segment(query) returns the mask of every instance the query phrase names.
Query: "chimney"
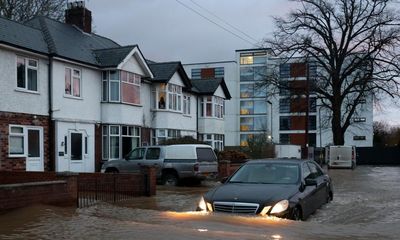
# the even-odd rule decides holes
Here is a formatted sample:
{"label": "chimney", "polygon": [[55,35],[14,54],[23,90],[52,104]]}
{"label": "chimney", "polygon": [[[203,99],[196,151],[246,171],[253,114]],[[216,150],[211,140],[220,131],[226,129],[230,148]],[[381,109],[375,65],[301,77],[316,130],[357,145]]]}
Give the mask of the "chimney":
{"label": "chimney", "polygon": [[92,22],[91,11],[85,8],[85,4],[84,1],[74,1],[76,2],[71,2],[67,3],[67,9],[65,12],[65,21],[66,23],[71,25],[75,25],[85,32],[87,33],[91,33],[92,29]]}

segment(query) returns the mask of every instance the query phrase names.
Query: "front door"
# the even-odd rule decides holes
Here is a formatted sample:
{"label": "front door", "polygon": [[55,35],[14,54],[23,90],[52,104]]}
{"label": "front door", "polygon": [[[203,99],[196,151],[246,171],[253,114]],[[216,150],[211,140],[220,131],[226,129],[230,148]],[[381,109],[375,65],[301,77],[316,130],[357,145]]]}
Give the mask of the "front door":
{"label": "front door", "polygon": [[83,132],[79,131],[70,131],[69,134],[69,141],[68,154],[70,157],[70,171],[75,172],[84,172],[85,168],[84,167],[84,155],[87,154],[87,138],[85,134]]}
{"label": "front door", "polygon": [[28,155],[26,159],[26,171],[44,171],[43,147],[43,132],[42,128],[28,127],[27,130],[27,141]]}

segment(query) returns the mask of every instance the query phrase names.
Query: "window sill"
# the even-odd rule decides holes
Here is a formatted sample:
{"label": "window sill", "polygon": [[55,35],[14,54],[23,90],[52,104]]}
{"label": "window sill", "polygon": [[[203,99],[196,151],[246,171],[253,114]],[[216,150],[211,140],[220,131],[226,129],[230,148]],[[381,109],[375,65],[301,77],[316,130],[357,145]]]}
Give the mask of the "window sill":
{"label": "window sill", "polygon": [[16,88],[15,91],[18,92],[26,93],[31,94],[39,95],[41,94],[37,91],[34,91],[21,88]]}
{"label": "window sill", "polygon": [[120,102],[114,101],[116,102],[105,101],[101,101],[102,104],[119,104],[131,106],[138,107],[142,107],[144,106],[140,104],[136,104],[128,103]]}
{"label": "window sill", "polygon": [[65,94],[63,95],[65,99],[66,98],[77,100],[83,100],[83,98],[82,97],[78,97],[70,95]]}
{"label": "window sill", "polygon": [[199,117],[199,119],[206,119],[215,120],[219,120],[224,121],[224,118],[210,117]]}
{"label": "window sill", "polygon": [[10,155],[9,153],[8,158],[26,158],[26,155],[21,154],[23,155]]}
{"label": "window sill", "polygon": [[192,116],[187,114],[183,114],[183,116],[188,118],[192,118]]}
{"label": "window sill", "polygon": [[151,109],[151,111],[156,112],[165,112],[179,114],[184,114],[180,111],[178,111],[166,109]]}

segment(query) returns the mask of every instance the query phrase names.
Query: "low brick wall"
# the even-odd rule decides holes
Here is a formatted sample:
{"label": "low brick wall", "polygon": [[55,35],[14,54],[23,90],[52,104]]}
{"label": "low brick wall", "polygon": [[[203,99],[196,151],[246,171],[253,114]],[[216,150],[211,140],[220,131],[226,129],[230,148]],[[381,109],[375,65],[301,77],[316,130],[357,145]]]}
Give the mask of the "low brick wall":
{"label": "low brick wall", "polygon": [[[0,211],[27,206],[33,204],[40,203],[49,204],[77,206],[79,197],[87,198],[92,196],[96,201],[100,200],[111,201],[127,199],[126,197],[151,196],[156,194],[156,173],[155,168],[149,167],[144,167],[141,173],[131,174],[113,174],[91,173],[66,173],[44,172],[7,172],[9,171],[0,172]],[[102,198],[106,192],[109,196],[110,191],[114,197],[108,198]],[[120,197],[115,200],[115,196]],[[81,195],[78,195],[80,191]]]}
{"label": "low brick wall", "polygon": [[76,177],[66,177],[62,180],[46,181],[39,181],[26,183],[4,184],[0,184],[0,211],[23,207],[38,203],[75,206],[76,202]]}

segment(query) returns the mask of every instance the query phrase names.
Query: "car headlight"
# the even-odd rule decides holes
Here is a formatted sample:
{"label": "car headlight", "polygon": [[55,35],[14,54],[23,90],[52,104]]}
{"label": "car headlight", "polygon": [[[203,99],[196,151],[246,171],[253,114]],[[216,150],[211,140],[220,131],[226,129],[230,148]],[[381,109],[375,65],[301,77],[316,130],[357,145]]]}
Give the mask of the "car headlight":
{"label": "car headlight", "polygon": [[283,200],[275,204],[271,211],[271,214],[278,213],[280,213],[288,209],[289,205],[289,201],[287,200]]}
{"label": "car headlight", "polygon": [[201,197],[201,198],[198,204],[198,209],[200,209],[202,211],[210,211],[210,212],[212,211],[212,207],[211,203],[206,202],[204,199],[204,197]]}

